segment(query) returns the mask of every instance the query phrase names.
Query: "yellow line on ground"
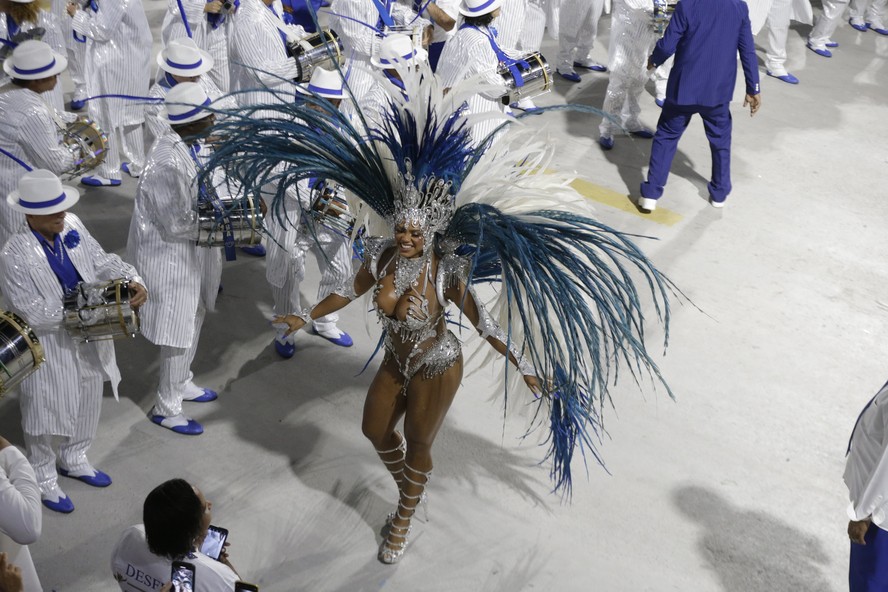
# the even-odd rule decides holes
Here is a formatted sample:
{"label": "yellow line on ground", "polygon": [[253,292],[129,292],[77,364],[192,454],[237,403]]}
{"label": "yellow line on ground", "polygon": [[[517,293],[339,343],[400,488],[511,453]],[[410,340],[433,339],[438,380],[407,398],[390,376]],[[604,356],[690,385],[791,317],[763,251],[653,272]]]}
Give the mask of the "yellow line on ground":
{"label": "yellow line on ground", "polygon": [[681,220],[682,216],[675,212],[659,207],[649,214],[642,213],[630,199],[624,194],[605,188],[582,179],[576,179],[570,184],[578,193],[594,201],[666,226],[672,226]]}

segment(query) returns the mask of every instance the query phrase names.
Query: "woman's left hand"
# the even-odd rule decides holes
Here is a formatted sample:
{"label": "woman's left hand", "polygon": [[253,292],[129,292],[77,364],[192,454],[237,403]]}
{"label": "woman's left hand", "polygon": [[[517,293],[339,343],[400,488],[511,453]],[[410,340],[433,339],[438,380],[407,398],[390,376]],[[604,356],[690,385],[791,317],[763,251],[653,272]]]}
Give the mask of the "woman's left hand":
{"label": "woman's left hand", "polygon": [[271,323],[276,324],[284,324],[288,326],[288,330],[284,334],[284,336],[288,336],[293,333],[301,329],[306,324],[303,319],[294,315],[285,315],[283,316],[276,316]]}
{"label": "woman's left hand", "polygon": [[529,389],[534,393],[535,397],[539,398],[543,394],[543,390],[538,378],[532,375],[524,375],[524,380]]}

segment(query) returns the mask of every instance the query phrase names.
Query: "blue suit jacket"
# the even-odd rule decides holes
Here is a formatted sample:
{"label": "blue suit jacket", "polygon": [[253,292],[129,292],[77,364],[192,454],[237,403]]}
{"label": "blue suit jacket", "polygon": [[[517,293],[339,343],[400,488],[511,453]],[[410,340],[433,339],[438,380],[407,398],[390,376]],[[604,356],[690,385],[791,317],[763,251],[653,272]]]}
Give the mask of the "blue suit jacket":
{"label": "blue suit jacket", "polygon": [[739,51],[746,82],[746,94],[759,94],[759,75],[747,4],[742,0],[680,0],[662,39],[658,41],[651,57],[652,64],[660,65],[675,53],[675,61],[667,83],[666,101],[679,105],[715,106],[730,102],[733,96],[737,73],[737,52]]}

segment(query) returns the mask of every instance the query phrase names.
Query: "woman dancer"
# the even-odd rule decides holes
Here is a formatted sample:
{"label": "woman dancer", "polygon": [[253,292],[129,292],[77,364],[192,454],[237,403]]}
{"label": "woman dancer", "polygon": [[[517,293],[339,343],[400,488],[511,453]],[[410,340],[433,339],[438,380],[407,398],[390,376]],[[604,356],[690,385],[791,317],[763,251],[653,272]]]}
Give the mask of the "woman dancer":
{"label": "woman dancer", "polygon": [[[587,201],[570,188],[565,177],[550,172],[552,153],[549,145],[520,132],[483,153],[473,149],[461,103],[476,90],[473,82],[451,88],[447,95],[427,66],[415,69],[397,65],[406,93],[393,97],[383,123],[364,137],[327,100],[309,96],[301,104],[258,105],[236,111],[213,132],[227,137],[205,170],[221,167],[248,190],[275,181],[278,187],[272,215],[281,215],[285,189],[308,177],[330,179],[350,190],[381,218],[367,221],[370,234],[391,232],[389,238],[366,239],[364,262],[355,275],[314,307],[275,319],[291,332],[370,291],[384,332],[385,356],[369,390],[364,409],[363,430],[399,486],[399,500],[378,556],[385,564],[399,561],[407,546],[411,519],[424,493],[432,468],[431,448],[462,377],[460,342],[446,327],[445,308],[451,302],[520,373],[539,405],[539,421],[550,426],[549,447],[555,489],[570,493],[570,461],[577,444],[596,455],[592,436],[596,432],[601,404],[608,399],[609,371],[621,358],[633,372],[643,368],[660,375],[644,348],[641,303],[628,268],[634,268],[652,292],[657,312],[668,321],[667,282],[627,237],[575,212],[588,211]],[[500,282],[502,288],[493,307],[500,324],[483,307],[471,286],[483,282]],[[269,108],[280,111],[280,118],[250,118],[251,112]],[[403,436],[395,427],[404,418]]]}

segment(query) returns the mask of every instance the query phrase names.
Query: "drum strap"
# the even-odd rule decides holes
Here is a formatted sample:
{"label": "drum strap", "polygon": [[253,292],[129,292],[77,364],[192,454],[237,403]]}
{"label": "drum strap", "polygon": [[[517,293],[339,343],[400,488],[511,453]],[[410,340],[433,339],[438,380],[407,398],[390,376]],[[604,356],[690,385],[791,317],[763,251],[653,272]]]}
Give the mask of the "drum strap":
{"label": "drum strap", "polygon": [[514,78],[517,87],[523,87],[524,81],[522,71],[531,68],[525,60],[517,59],[510,57],[500,48],[495,39],[495,34],[485,27],[485,30],[475,26],[464,24],[459,29],[470,28],[475,29],[488,38],[492,49],[500,62],[507,66]]}
{"label": "drum strap", "polygon": [[390,0],[372,0],[379,14],[379,18],[376,29],[381,32],[386,27],[393,28],[395,24],[390,12]]}
{"label": "drum strap", "polygon": [[11,40],[19,32],[20,28],[16,22],[11,15],[7,14],[6,17],[8,34]]}
{"label": "drum strap", "polygon": [[280,17],[275,10],[273,4],[267,6],[268,10],[274,15],[276,23],[274,23],[286,51],[288,46],[288,41],[286,33],[285,34],[284,24]]}
{"label": "drum strap", "polygon": [[[224,24],[227,15],[225,11],[218,13],[207,13],[207,19],[213,30],[217,29]],[[240,6],[240,0],[234,0],[232,3],[233,6],[232,13],[238,10]],[[208,3],[214,0],[207,0]]]}

